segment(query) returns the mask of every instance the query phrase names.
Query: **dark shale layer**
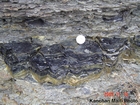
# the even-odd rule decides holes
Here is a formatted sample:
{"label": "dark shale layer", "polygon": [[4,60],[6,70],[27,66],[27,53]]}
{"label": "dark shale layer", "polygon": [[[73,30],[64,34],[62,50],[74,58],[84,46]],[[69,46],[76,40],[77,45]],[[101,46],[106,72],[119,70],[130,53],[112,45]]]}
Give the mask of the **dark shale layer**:
{"label": "dark shale layer", "polygon": [[[139,40],[140,36],[134,36],[136,37],[129,39],[133,42],[130,43],[127,38],[121,38],[111,37],[113,38],[105,37],[98,37],[92,38],[94,37],[88,37],[86,38],[86,42],[82,45],[78,45],[75,41],[71,42],[74,44],[69,43],[69,45],[66,45],[67,41],[58,44],[48,45],[44,45],[40,43],[36,43],[32,40],[35,40],[31,38],[22,39],[22,41],[16,42],[14,41],[10,43],[1,43],[1,55],[2,55],[5,62],[8,66],[10,69],[10,71],[15,78],[26,74],[31,72],[34,77],[34,78],[38,78],[37,81],[40,82],[45,82],[46,77],[44,77],[48,75],[51,77],[59,81],[57,82],[60,83],[67,83],[67,79],[66,81],[65,78],[71,78],[73,75],[79,77],[79,80],[75,83],[71,83],[71,85],[73,85],[77,84],[80,80],[80,78],[83,78],[93,74],[97,75],[98,74],[102,71],[107,69],[110,68],[110,73],[117,64],[117,61],[119,61],[119,57],[124,51],[122,50],[128,50],[128,48],[133,46],[135,45],[139,48],[140,41]],[[135,55],[131,48],[129,52],[131,52]],[[55,83],[52,81],[46,81],[48,82]],[[132,55],[128,55],[128,57],[130,56]]]}
{"label": "dark shale layer", "polygon": [[[140,0],[63,0],[0,0],[0,43],[2,43],[3,49],[1,49],[3,57],[0,61],[0,104],[12,105],[11,104],[17,105],[21,104],[42,105],[50,104],[52,105],[79,104],[95,105],[99,104],[107,105],[110,103],[92,102],[96,99],[113,99],[110,97],[105,97],[105,93],[108,92],[121,93],[121,97],[113,96],[113,98],[119,99],[126,98],[131,100],[136,99],[139,101],[134,103],[126,102],[121,102],[111,103],[111,105],[122,104],[135,105],[139,104],[140,96],[140,59],[139,61],[140,55],[140,42],[139,38],[140,32]],[[78,45],[75,41],[76,36],[81,34],[86,36],[86,42],[82,45]],[[91,66],[92,70],[88,70],[87,61],[91,64],[97,63],[96,58],[100,58],[97,60],[105,65],[101,65],[97,72],[92,71],[96,71],[95,66]],[[48,77],[42,75],[43,68],[48,69]],[[81,71],[81,64],[83,68],[87,67],[88,73]],[[102,72],[102,75],[94,76],[95,75],[89,76],[92,73],[96,73]],[[39,83],[35,82],[33,78],[39,82],[46,81],[50,83],[45,83],[40,85]],[[80,85],[76,86],[69,86],[75,84],[80,80]],[[128,97],[124,97],[124,92],[128,92]],[[7,72],[6,65],[7,64],[9,68],[10,72]],[[47,62],[48,67],[43,63],[45,59]],[[69,72],[65,80],[63,79],[67,73],[65,72]],[[24,78],[12,78],[15,77],[19,77],[24,76]],[[51,83],[56,84],[62,84],[60,85],[51,85]],[[58,67],[60,72],[55,71]],[[69,71],[65,68],[70,68],[71,70]],[[97,77],[99,78],[93,79],[93,76]],[[32,37],[33,41],[28,37]],[[30,75],[32,73],[33,79]],[[24,46],[28,44],[28,47]],[[10,71],[11,67],[13,71]],[[26,52],[28,49],[29,53]],[[72,66],[67,67],[68,65]]]}

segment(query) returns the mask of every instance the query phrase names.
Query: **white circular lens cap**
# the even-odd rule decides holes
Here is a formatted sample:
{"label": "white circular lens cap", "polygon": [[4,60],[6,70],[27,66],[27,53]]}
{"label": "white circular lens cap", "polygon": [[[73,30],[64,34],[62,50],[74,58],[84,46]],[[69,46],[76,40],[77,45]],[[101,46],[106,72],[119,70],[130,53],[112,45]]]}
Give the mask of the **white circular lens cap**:
{"label": "white circular lens cap", "polygon": [[85,36],[81,35],[78,35],[76,38],[76,42],[79,44],[83,44],[84,43],[86,39],[85,40]]}

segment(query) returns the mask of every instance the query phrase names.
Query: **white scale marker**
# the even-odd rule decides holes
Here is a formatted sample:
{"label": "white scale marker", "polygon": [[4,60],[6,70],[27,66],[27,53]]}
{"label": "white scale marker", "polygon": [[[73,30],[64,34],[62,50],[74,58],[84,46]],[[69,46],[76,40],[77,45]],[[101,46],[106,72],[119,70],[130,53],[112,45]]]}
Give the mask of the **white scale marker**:
{"label": "white scale marker", "polygon": [[81,35],[78,35],[76,38],[76,42],[79,44],[83,44],[84,43],[86,39],[85,40],[85,36]]}

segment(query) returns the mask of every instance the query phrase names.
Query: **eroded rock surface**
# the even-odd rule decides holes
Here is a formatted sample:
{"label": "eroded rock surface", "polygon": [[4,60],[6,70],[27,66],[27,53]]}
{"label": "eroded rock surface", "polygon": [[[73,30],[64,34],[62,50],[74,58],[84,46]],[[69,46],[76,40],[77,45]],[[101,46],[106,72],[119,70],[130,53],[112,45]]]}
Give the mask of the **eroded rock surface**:
{"label": "eroded rock surface", "polygon": [[[75,46],[71,45],[70,44],[66,46],[65,44],[63,45],[64,42],[58,44],[48,45],[44,45],[40,43],[40,44],[33,41],[33,38],[29,38],[23,39],[22,39],[21,43],[20,41],[1,44],[1,54],[3,57],[5,62],[8,66],[10,70],[10,71],[14,78],[19,77],[23,75],[31,73],[37,81],[41,83],[44,82],[50,77],[54,79],[50,79],[47,82],[55,83],[54,80],[59,82],[57,83],[67,83],[68,80],[73,76],[75,76],[79,78],[78,80],[75,80],[77,84],[79,81],[83,81],[83,78],[89,76],[94,76],[91,74],[96,74],[96,75],[100,73],[109,67],[112,68],[116,66],[120,57],[119,56],[124,52],[125,48],[130,46],[134,44],[137,45],[140,43],[139,39],[139,36],[135,36],[135,37],[130,39],[132,43],[129,42],[127,38],[117,38],[101,37],[89,38],[87,37],[86,41],[87,42],[82,45],[78,45],[74,40]],[[72,82],[71,85],[72,85],[76,84]],[[132,51],[131,51],[129,52],[136,53]],[[65,43],[67,43],[66,40]],[[129,43],[130,45],[127,44]],[[89,53],[86,52],[88,51]],[[79,79],[82,78],[81,80]]]}
{"label": "eroded rock surface", "polygon": [[[93,79],[89,78],[85,80],[83,84],[74,87],[64,84],[54,86],[48,83],[40,84],[36,83],[30,74],[23,78],[17,79],[13,79],[8,71],[7,73],[5,62],[1,58],[0,65],[0,102],[3,104],[40,104],[84,104],[90,105],[91,104],[102,104],[92,102],[93,99],[109,99],[112,97],[105,97],[103,93],[110,91],[122,93],[120,98],[124,97],[123,93],[127,91],[129,95],[128,99],[140,99],[140,91],[139,86],[140,82],[140,59],[139,61],[140,53],[139,45],[140,19],[140,0],[85,0],[87,1],[82,0],[0,0],[0,43],[11,43],[6,45],[11,46],[12,42],[18,43],[20,38],[24,40],[27,37],[33,37],[36,39],[40,39],[41,41],[36,40],[36,42],[43,47],[35,49],[29,45],[27,48],[31,48],[32,53],[29,51],[31,53],[25,54],[22,49],[20,54],[13,48],[13,52],[8,51],[10,54],[3,53],[5,57],[14,61],[13,69],[20,68],[19,71],[23,69],[21,65],[27,68],[32,64],[32,73],[37,72],[38,68],[42,70],[49,68],[42,63],[38,65],[38,62],[44,62],[43,58],[50,61],[49,66],[53,61],[53,65],[50,67],[52,71],[49,72],[50,78],[45,81],[53,80],[54,84],[58,82],[56,77],[65,77],[66,73],[62,74],[67,65],[72,65],[70,73],[71,73],[77,77],[79,73],[84,74],[81,70],[81,64],[84,68],[86,60],[93,64],[98,62],[94,62],[95,58],[99,58],[98,61],[104,63],[105,71],[98,79]],[[77,45],[75,41],[76,35],[82,34],[90,39],[81,46]],[[71,78],[67,78],[67,83],[70,84],[74,81],[76,81],[75,77]],[[30,55],[34,55],[28,62],[21,59],[27,59]],[[64,63],[64,65],[59,66],[56,62],[61,60],[60,64]],[[91,39],[96,36],[102,39],[95,40]],[[88,73],[94,73],[90,70],[82,77],[86,77]],[[7,64],[11,65],[10,60],[7,60]],[[59,68],[60,72],[56,72],[56,67]],[[32,43],[30,39],[26,42]],[[36,79],[42,78],[39,75]],[[20,46],[27,49],[20,44],[17,48]],[[101,60],[103,54],[104,61]],[[55,56],[55,61],[51,59]],[[132,103],[133,104],[137,104],[140,102]],[[19,62],[21,63],[17,63],[17,57]],[[107,40],[109,36],[111,39]],[[60,50],[54,48],[56,48],[62,49]],[[22,58],[23,55],[26,58]],[[101,69],[104,66],[100,66]],[[103,103],[107,105],[109,103]]]}

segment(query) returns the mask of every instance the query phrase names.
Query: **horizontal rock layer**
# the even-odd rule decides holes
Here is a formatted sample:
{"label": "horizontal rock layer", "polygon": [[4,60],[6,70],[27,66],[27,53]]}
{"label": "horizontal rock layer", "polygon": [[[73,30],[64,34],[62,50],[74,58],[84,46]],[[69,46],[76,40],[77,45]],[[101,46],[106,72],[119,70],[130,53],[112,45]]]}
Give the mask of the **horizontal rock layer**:
{"label": "horizontal rock layer", "polygon": [[[0,6],[0,31],[1,37],[6,36],[11,36],[6,40],[12,40],[18,37],[30,36],[35,35],[43,35],[48,36],[48,38],[50,42],[48,43],[54,43],[58,41],[61,41],[70,36],[75,36],[78,34],[82,34],[90,36],[108,36],[117,35],[122,37],[125,36],[131,36],[136,35],[138,34],[140,30],[139,26],[140,20],[140,4],[139,0],[128,0],[127,2],[122,0],[115,1],[115,0],[111,1],[103,0],[105,1],[95,0],[97,1],[87,0],[89,1],[75,0],[70,1],[68,0],[56,0],[52,1],[38,0],[2,0]],[[62,36],[64,38],[59,38]]]}
{"label": "horizontal rock layer", "polygon": [[[58,81],[58,83],[67,83],[66,78],[70,78],[74,76],[79,79],[76,83],[80,81],[80,78],[82,78],[81,80],[86,77],[90,76],[94,74],[97,75],[103,71],[109,71],[117,69],[118,68],[115,68],[117,64],[120,59],[125,60],[132,57],[137,57],[132,55],[136,55],[136,50],[139,50],[140,44],[140,36],[136,36],[132,38],[128,38],[106,37],[100,37],[96,36],[98,37],[88,37],[86,38],[86,42],[82,45],[78,45],[75,41],[74,39],[68,40],[65,41],[58,44],[48,45],[44,45],[35,38],[30,38],[22,39],[22,41],[21,41],[6,43],[1,44],[1,53],[3,57],[5,62],[8,66],[10,69],[11,74],[12,74],[14,78],[20,77],[28,73],[31,73],[38,82],[45,82],[49,75],[52,79],[51,81],[50,77],[48,82],[50,82],[54,83],[54,79]],[[38,43],[34,42],[37,41]]]}

